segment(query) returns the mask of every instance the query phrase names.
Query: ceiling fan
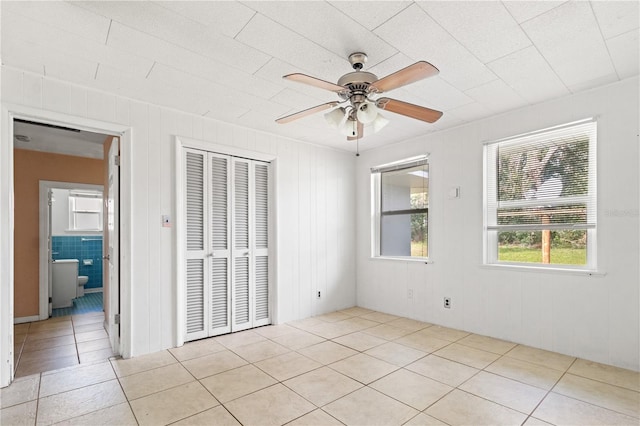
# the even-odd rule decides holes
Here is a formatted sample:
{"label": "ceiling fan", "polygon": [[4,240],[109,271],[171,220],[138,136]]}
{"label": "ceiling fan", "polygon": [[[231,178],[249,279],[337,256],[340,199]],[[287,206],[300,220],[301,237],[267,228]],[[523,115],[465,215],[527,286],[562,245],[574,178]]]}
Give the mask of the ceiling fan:
{"label": "ceiling fan", "polygon": [[425,61],[420,61],[380,79],[375,74],[361,70],[368,58],[365,53],[357,52],[349,55],[349,61],[355,71],[343,75],[336,84],[300,73],[289,74],[282,77],[286,79],[335,92],[341,100],[318,105],[277,119],[276,123],[285,124],[318,112],[333,108],[333,110],[325,114],[325,118],[332,127],[336,128],[350,140],[355,140],[363,137],[365,125],[369,125],[375,134],[390,121],[380,115],[379,110],[383,110],[431,123],[436,121],[444,114],[440,111],[385,97],[374,99],[377,95],[438,74],[439,70],[431,64]]}

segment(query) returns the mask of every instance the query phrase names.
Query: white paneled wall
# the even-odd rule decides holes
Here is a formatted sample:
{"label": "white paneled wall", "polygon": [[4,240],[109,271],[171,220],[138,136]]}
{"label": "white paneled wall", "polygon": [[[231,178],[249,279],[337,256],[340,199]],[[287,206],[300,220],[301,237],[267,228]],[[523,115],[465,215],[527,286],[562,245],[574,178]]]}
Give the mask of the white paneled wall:
{"label": "white paneled wall", "polygon": [[[364,152],[357,163],[358,305],[387,312],[495,337],[636,370],[640,369],[640,339],[639,231],[639,119],[638,78],[633,78],[615,84],[526,108],[391,146]],[[545,272],[529,272],[483,267],[483,183],[482,142],[573,121],[596,115],[598,123],[598,268],[605,276]],[[370,167],[425,153],[430,152],[430,253],[434,264],[370,259]],[[461,198],[451,200],[446,194],[451,186],[461,186]],[[452,309],[443,308],[443,297],[452,297]],[[413,289],[413,300],[407,297],[407,289]]]}
{"label": "white paneled wall", "polygon": [[[3,66],[2,71],[2,103],[19,104],[71,115],[132,126],[132,206],[131,231],[132,235],[131,282],[132,332],[131,352],[134,356],[170,347],[174,344],[176,318],[174,273],[175,269],[175,228],[162,228],[161,215],[168,214],[175,218],[174,134],[182,136],[277,155],[277,274],[277,310],[274,316],[280,323],[355,305],[355,157],[349,153],[318,147],[185,113],[50,79]],[[318,289],[322,291],[322,299],[316,299],[315,294]],[[11,143],[3,138],[2,144]]]}

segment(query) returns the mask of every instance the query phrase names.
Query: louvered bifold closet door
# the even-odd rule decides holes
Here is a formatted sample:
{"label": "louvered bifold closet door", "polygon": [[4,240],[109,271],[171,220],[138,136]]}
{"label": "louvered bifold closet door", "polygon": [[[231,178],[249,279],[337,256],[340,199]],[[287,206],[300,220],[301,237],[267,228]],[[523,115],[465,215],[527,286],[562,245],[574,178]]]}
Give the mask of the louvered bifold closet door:
{"label": "louvered bifold closet door", "polygon": [[186,266],[185,270],[186,294],[186,333],[185,340],[192,340],[208,336],[209,282],[206,272],[208,268],[207,244],[205,231],[206,223],[206,212],[205,195],[207,190],[206,171],[206,153],[194,150],[185,149],[183,158],[185,205],[184,217],[186,218]]}
{"label": "louvered bifold closet door", "polygon": [[252,250],[254,257],[254,273],[253,271],[255,293],[254,300],[254,326],[258,326],[270,324],[269,297],[269,259],[268,255],[269,227],[269,166],[267,163],[253,162],[254,174],[254,198],[253,208],[254,214],[254,237]]}
{"label": "louvered bifold closet door", "polygon": [[231,222],[229,215],[231,204],[231,157],[209,153],[209,176],[210,188],[208,205],[210,206],[209,216],[210,234],[210,299],[209,336],[231,332],[231,312],[230,307],[232,302],[231,293],[230,241],[231,237]]}

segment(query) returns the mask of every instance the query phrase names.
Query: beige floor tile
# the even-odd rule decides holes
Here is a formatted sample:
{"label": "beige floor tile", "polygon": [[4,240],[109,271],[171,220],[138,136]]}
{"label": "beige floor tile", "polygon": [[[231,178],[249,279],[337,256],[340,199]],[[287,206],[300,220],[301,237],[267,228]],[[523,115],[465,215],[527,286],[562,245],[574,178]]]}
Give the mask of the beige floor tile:
{"label": "beige floor tile", "polygon": [[391,325],[387,324],[381,324],[375,327],[365,329],[363,332],[386,340],[393,340],[401,337],[411,333],[410,331],[402,328],[395,327]]}
{"label": "beige floor tile", "polygon": [[21,359],[16,370],[15,377],[22,377],[45,371],[51,371],[79,364],[77,355],[73,356],[49,359],[37,359],[30,361],[26,361]]}
{"label": "beige floor tile", "polygon": [[90,352],[102,349],[111,348],[111,344],[109,338],[105,338],[101,339],[93,340],[82,342],[77,343],[78,354]]}
{"label": "beige floor tile", "polygon": [[176,363],[176,359],[167,351],[161,351],[127,359],[116,359],[111,362],[118,377],[122,377],[133,374],[171,364]]}
{"label": "beige floor tile", "polygon": [[353,331],[354,332],[360,331],[380,325],[378,322],[369,320],[359,317],[351,317],[341,322],[344,324],[348,324]]}
{"label": "beige floor tile", "polygon": [[419,413],[419,414],[403,425],[406,426],[447,426],[447,424],[439,420],[424,413]]}
{"label": "beige floor tile", "polygon": [[84,314],[76,315],[72,316],[72,321],[74,326],[81,325],[97,323],[104,323],[104,312],[97,312],[95,313]]}
{"label": "beige floor tile", "polygon": [[72,335],[73,331],[70,327],[69,329],[53,330],[49,330],[41,331],[33,333],[29,333],[27,336],[27,341],[31,341],[45,339],[67,335]]}
{"label": "beige floor tile", "polygon": [[225,347],[213,339],[204,339],[198,341],[185,343],[183,346],[175,348],[169,349],[170,353],[179,361],[183,361],[192,359],[222,351],[226,349]]}
{"label": "beige floor tile", "polygon": [[0,424],[8,426],[31,426],[35,424],[37,407],[37,400],[28,402],[1,409],[0,412]]}
{"label": "beige floor tile", "polygon": [[75,333],[82,333],[92,331],[103,330],[105,325],[101,322],[96,322],[94,323],[87,324],[81,325],[74,325],[74,329]]}
{"label": "beige floor tile", "polygon": [[326,339],[332,339],[358,331],[362,328],[358,325],[351,322],[345,321],[341,321],[337,322],[327,322],[318,324],[308,329],[308,331]]}
{"label": "beige floor tile", "polygon": [[298,350],[298,352],[314,360],[326,365],[353,355],[358,354],[354,350],[330,341],[326,341],[321,343]]}
{"label": "beige floor tile", "polygon": [[383,344],[387,342],[387,340],[379,338],[369,334],[362,332],[356,332],[333,339],[333,341],[340,344],[351,348],[357,351],[365,351],[379,345]]}
{"label": "beige floor tile", "polygon": [[519,425],[523,423],[527,417],[525,414],[516,411],[456,389],[434,404],[425,411],[425,413],[449,424],[468,425]]}
{"label": "beige floor tile", "polygon": [[321,407],[358,389],[364,385],[350,378],[327,367],[324,367],[320,369],[312,371],[284,382],[285,385],[317,406]]}
{"label": "beige floor tile", "polygon": [[542,420],[538,419],[534,417],[529,417],[522,426],[555,426],[551,424]]}
{"label": "beige floor tile", "polygon": [[171,423],[188,417],[219,405],[216,399],[198,382],[192,382],[160,392],[149,395],[145,397],[130,401],[131,407],[137,420],[140,425],[158,425]]}
{"label": "beige floor tile", "polygon": [[364,387],[354,392],[327,405],[323,409],[331,415],[347,425],[366,425],[370,426],[381,425],[401,425],[419,413],[416,410],[381,393],[368,387]]}
{"label": "beige floor tile", "polygon": [[53,395],[39,399],[38,408],[38,423],[48,424],[63,421],[118,404],[126,402],[125,396],[117,380],[113,380],[88,386],[66,392]]}
{"label": "beige floor tile", "polygon": [[350,316],[360,316],[368,314],[373,312],[372,310],[356,306],[342,310],[338,312],[340,312]]}
{"label": "beige floor tile", "polygon": [[191,382],[195,380],[191,374],[180,364],[169,365],[123,377],[119,380],[128,400],[133,400],[139,398],[184,384]]}
{"label": "beige floor tile", "polygon": [[270,325],[261,327],[254,329],[256,333],[266,338],[271,339],[288,334],[297,330],[295,328],[285,324],[281,324],[279,325]]}
{"label": "beige floor tile", "polygon": [[298,418],[287,424],[287,426],[342,426],[343,424],[339,421],[322,410],[318,409]]}
{"label": "beige floor tile", "polygon": [[225,403],[238,398],[273,385],[278,382],[277,381],[253,365],[247,365],[230,370],[202,379],[201,382],[220,402]]}
{"label": "beige floor tile", "polygon": [[22,323],[20,324],[14,324],[14,333],[15,335],[19,335],[24,334],[25,336],[30,327],[31,323]]}
{"label": "beige floor tile", "polygon": [[115,425],[120,426],[134,426],[138,424],[128,403],[127,402],[109,407],[61,422],[56,424],[56,426],[85,426],[89,425],[94,426],[111,426]]}
{"label": "beige floor tile", "polygon": [[454,343],[437,351],[434,354],[441,357],[480,369],[484,368],[500,357],[499,355],[493,353],[479,350]]}
{"label": "beige floor tile", "polygon": [[591,425],[595,426],[610,425],[638,425],[638,419],[581,401],[551,392],[534,412],[532,416],[555,425],[579,425],[584,426]]}
{"label": "beige floor tile", "polygon": [[640,417],[640,393],[626,389],[567,373],[562,378],[557,385],[553,388],[553,392],[557,393],[596,405],[631,416]]}
{"label": "beige floor tile", "polygon": [[620,368],[581,359],[577,359],[568,370],[569,373],[629,389],[636,391],[640,391],[640,373],[635,371]]}
{"label": "beige floor tile", "polygon": [[426,353],[430,353],[451,344],[452,342],[423,334],[423,330],[406,335],[395,340],[394,342],[420,350]]}
{"label": "beige floor tile", "polygon": [[518,345],[505,355],[507,356],[518,359],[542,366],[559,370],[566,371],[574,361],[576,358],[565,355],[522,345]]}
{"label": "beige floor tile", "polygon": [[393,315],[380,312],[371,312],[371,313],[363,315],[361,315],[361,318],[382,323],[387,323],[394,320],[398,319],[400,317]]}
{"label": "beige floor tile", "polygon": [[461,339],[457,343],[485,351],[503,355],[516,346],[517,344],[490,337],[475,334],[471,334]]}
{"label": "beige floor tile", "polygon": [[432,326],[432,324],[411,319],[407,318],[399,318],[389,322],[388,324],[398,328],[401,328],[413,332],[415,332],[426,328]]}
{"label": "beige floor tile", "polygon": [[23,377],[14,380],[10,386],[0,389],[0,408],[5,408],[11,406],[20,404],[37,399],[40,382],[40,375],[39,374]]}
{"label": "beige floor tile", "polygon": [[174,426],[209,426],[213,425],[220,426],[241,426],[239,422],[222,406],[218,406],[194,415],[172,424]]}
{"label": "beige floor tile", "polygon": [[349,318],[353,316],[352,315],[348,315],[340,312],[333,312],[325,314],[316,316],[315,318],[319,319],[325,322],[335,322],[344,320]]}
{"label": "beige floor tile", "polygon": [[255,363],[254,365],[273,377],[279,381],[283,381],[307,372],[322,367],[320,363],[295,352],[290,352]]}
{"label": "beige floor tile", "polygon": [[487,367],[486,370],[493,373],[544,389],[549,390],[555,385],[562,375],[562,371],[556,370],[505,356],[503,356]]}
{"label": "beige floor tile", "polygon": [[104,363],[85,366],[80,365],[42,374],[39,394],[40,398],[64,392],[115,379],[116,376],[110,363],[104,361]]}
{"label": "beige floor tile", "polygon": [[72,356],[77,356],[77,352],[75,343],[70,345],[66,345],[43,349],[35,351],[23,351],[21,357],[21,362],[26,362],[42,360],[43,361],[49,360],[55,358],[60,358]]}
{"label": "beige floor tile", "polygon": [[52,322],[48,321],[44,321],[34,322],[29,329],[29,333],[35,333],[51,331],[58,330],[64,330],[73,332],[73,326],[70,319],[63,321],[54,321]]}
{"label": "beige floor tile", "polygon": [[36,351],[56,347],[70,345],[74,345],[76,342],[73,334],[68,334],[70,335],[61,336],[45,339],[35,340],[31,340],[25,343],[23,350],[27,351]]}
{"label": "beige floor tile", "polygon": [[250,362],[256,362],[289,352],[290,350],[269,340],[259,342],[237,347],[231,349],[239,356]]}
{"label": "beige floor tile", "polygon": [[527,414],[531,413],[545,396],[548,391],[535,387],[493,374],[482,371],[460,386],[459,389],[516,410]]}
{"label": "beige floor tile", "polygon": [[186,368],[198,379],[199,379],[226,371],[235,368],[248,364],[247,362],[234,353],[228,350],[224,350],[213,354],[185,361],[181,364]]}
{"label": "beige floor tile", "polygon": [[84,352],[80,352],[79,355],[80,360],[80,364],[90,364],[103,362],[108,360],[114,356],[112,349],[110,348],[101,349],[94,351]]}
{"label": "beige floor tile", "polygon": [[224,346],[229,349],[254,343],[265,341],[268,339],[251,330],[241,331],[243,332],[232,333],[216,337],[215,340]]}
{"label": "beige floor tile", "polygon": [[330,365],[331,368],[356,380],[364,384],[370,383],[398,369],[398,367],[394,365],[367,355],[361,353],[334,363]]}
{"label": "beige floor tile", "polygon": [[301,330],[297,329],[294,332],[281,336],[271,339],[275,342],[279,344],[292,350],[297,350],[306,347],[314,345],[325,341],[325,339],[321,337],[308,332]]}
{"label": "beige floor tile", "polygon": [[436,325],[420,330],[423,334],[452,342],[455,342],[471,334],[468,332],[450,328]]}
{"label": "beige floor tile", "polygon": [[407,370],[401,369],[390,374],[370,384],[370,387],[379,391],[420,411],[425,409],[451,391],[453,387],[444,384]]}
{"label": "beige floor tile", "polygon": [[316,407],[280,383],[270,387],[240,398],[225,404],[226,408],[244,425],[281,425],[299,417],[315,409]]}
{"label": "beige floor tile", "polygon": [[402,367],[415,361],[427,355],[426,353],[394,342],[389,342],[366,351],[366,354],[398,366]]}
{"label": "beige floor tile", "polygon": [[479,372],[479,370],[468,366],[433,355],[430,355],[406,366],[405,368],[427,377],[454,387],[458,386]]}
{"label": "beige floor tile", "polygon": [[103,329],[99,330],[96,330],[79,333],[76,332],[75,335],[76,340],[78,343],[101,339],[108,339],[108,333]]}
{"label": "beige floor tile", "polygon": [[310,317],[305,319],[293,321],[288,323],[287,324],[296,328],[307,331],[312,327],[324,322],[316,317]]}

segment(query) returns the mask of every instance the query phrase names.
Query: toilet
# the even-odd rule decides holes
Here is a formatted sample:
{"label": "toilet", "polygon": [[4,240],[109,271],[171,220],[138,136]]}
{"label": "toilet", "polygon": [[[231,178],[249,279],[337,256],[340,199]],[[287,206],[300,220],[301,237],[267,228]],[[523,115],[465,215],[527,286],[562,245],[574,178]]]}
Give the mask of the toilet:
{"label": "toilet", "polygon": [[89,278],[88,276],[84,276],[80,275],[82,276],[78,276],[77,283],[77,290],[76,297],[80,297],[84,296],[85,291],[84,287],[87,283]]}
{"label": "toilet", "polygon": [[76,296],[78,284],[78,259],[62,259],[60,260],[54,260],[52,264],[52,296],[51,294],[52,309],[73,307],[73,300]]}

